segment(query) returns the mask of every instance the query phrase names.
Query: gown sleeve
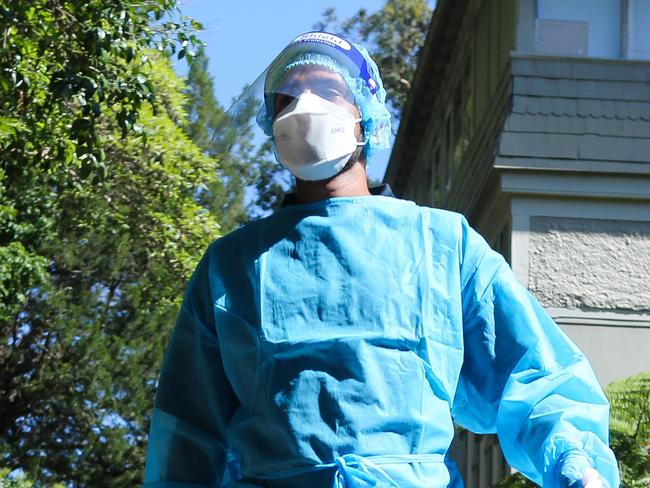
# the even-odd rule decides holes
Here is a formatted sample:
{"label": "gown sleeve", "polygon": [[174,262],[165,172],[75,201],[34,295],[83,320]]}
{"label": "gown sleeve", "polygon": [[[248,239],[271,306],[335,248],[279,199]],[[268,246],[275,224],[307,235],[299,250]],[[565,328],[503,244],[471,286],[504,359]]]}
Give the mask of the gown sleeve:
{"label": "gown sleeve", "polygon": [[455,422],[476,433],[497,433],[505,457],[509,464],[533,481],[547,488],[578,486],[586,467],[593,466],[611,488],[620,486],[616,460],[608,445],[609,405],[585,356],[554,322],[534,298],[517,280],[506,262],[463,220],[460,244],[464,355],[464,361],[453,408]]}
{"label": "gown sleeve", "polygon": [[227,454],[224,431],[238,403],[225,374],[215,328],[209,280],[209,261],[206,254],[195,271],[188,285],[173,333],[168,344],[159,380],[152,417],[147,450],[144,488],[173,488],[218,487],[223,479]]}

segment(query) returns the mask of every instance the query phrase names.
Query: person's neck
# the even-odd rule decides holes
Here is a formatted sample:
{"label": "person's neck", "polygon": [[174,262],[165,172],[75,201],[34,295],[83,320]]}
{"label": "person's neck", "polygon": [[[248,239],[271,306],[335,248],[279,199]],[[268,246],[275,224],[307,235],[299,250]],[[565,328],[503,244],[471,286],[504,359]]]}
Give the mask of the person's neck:
{"label": "person's neck", "polygon": [[303,203],[313,202],[335,197],[367,196],[371,194],[368,187],[366,171],[362,164],[356,163],[352,167],[345,171],[328,180],[316,181],[309,181],[296,178],[296,190],[298,202]]}

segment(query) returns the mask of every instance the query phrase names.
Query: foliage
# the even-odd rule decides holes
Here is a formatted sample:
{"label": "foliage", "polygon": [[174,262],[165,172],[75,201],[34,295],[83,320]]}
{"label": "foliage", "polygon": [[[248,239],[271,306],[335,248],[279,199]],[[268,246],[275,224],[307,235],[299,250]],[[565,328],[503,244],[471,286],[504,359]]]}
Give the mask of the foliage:
{"label": "foliage", "polygon": [[612,413],[611,420],[611,429],[631,437],[636,440],[650,440],[650,372],[646,372],[622,380],[616,381],[608,385],[605,390],[611,404]]}
{"label": "foliage", "polygon": [[617,456],[621,470],[622,488],[650,487],[650,371],[608,384],[605,390],[611,404],[611,417],[610,444]]}
{"label": "foliage", "polygon": [[[9,469],[0,469],[0,488],[35,488],[35,483],[26,477],[25,477],[24,473],[16,474],[11,473]],[[52,485],[52,488],[64,488],[63,484],[55,483],[57,484]]]}
{"label": "foliage", "polygon": [[314,27],[318,29],[332,30],[359,42],[367,48],[378,65],[394,116],[399,119],[404,105],[416,70],[419,52],[425,40],[433,11],[426,0],[387,0],[381,10],[370,14],[362,7],[356,14],[339,24],[335,8],[328,8],[323,15],[323,20]]}
{"label": "foliage", "polygon": [[529,480],[520,473],[517,472],[504,478],[494,485],[494,488],[536,488],[539,486]]}
{"label": "foliage", "polygon": [[[3,128],[0,133],[4,135],[13,128],[47,131],[38,122],[64,115],[72,126],[78,155],[89,154],[85,166],[102,156],[94,130],[95,121],[102,111],[102,105],[119,107],[116,118],[124,132],[135,126],[140,103],[153,100],[153,90],[150,82],[142,72],[147,60],[142,51],[151,47],[170,53],[176,50],[175,39],[184,47],[177,54],[182,58],[197,41],[190,29],[201,25],[192,21],[152,23],[152,18],[159,20],[174,8],[175,0],[112,1],[108,0],[69,0],[62,2],[51,0],[3,0],[0,4],[0,27],[2,34],[2,48],[0,52],[0,86],[3,96]],[[70,162],[73,151],[63,144],[49,149],[48,156]],[[11,105],[15,112],[7,111]],[[123,69],[127,63],[130,70]]]}
{"label": "foliage", "polygon": [[176,39],[183,48],[176,55],[185,56],[193,44],[192,23],[159,22],[175,4],[170,0],[66,0],[4,0],[0,1],[0,265],[0,463],[11,470],[21,469],[40,486],[61,481],[71,486],[137,486],[141,480],[147,424],[162,352],[186,281],[202,251],[220,230],[215,218],[202,208],[198,196],[217,176],[215,159],[209,158],[185,136],[181,127],[188,122],[184,107],[184,86],[166,61]]}

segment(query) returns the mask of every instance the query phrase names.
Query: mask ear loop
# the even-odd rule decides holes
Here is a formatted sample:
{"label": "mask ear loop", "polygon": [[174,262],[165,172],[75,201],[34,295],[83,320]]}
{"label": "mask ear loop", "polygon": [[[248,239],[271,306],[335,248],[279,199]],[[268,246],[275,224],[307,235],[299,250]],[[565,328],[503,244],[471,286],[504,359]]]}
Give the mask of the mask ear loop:
{"label": "mask ear loop", "polygon": [[[370,139],[366,138],[362,141],[357,141],[356,144],[357,147],[362,147],[366,145]],[[360,117],[356,119],[355,120],[355,124],[358,123],[360,124],[360,128],[365,138],[365,131],[362,126],[361,123],[363,119],[364,118]],[[357,105],[357,109],[359,110],[360,115],[363,115],[361,114],[361,110]]]}
{"label": "mask ear loop", "polygon": [[367,145],[369,141],[365,136],[365,132],[366,132],[361,123],[363,120],[360,107],[356,106],[359,111],[360,117],[355,119],[355,124],[359,122],[361,133],[362,138],[364,140],[356,142],[356,148],[354,152],[351,156],[350,160],[354,159],[356,163],[362,157],[365,165],[365,156],[363,155],[364,151],[360,149]]}

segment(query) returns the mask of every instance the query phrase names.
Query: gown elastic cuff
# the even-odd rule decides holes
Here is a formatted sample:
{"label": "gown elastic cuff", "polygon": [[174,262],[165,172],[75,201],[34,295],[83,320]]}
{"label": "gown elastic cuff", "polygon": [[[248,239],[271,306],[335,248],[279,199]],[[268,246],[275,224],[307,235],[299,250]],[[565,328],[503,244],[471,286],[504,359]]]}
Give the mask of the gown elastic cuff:
{"label": "gown elastic cuff", "polygon": [[581,450],[577,449],[572,449],[563,454],[558,461],[558,467],[560,471],[560,476],[563,481],[564,485],[570,488],[580,488],[582,485],[582,479],[586,470],[594,466],[589,457]]}
{"label": "gown elastic cuff", "polygon": [[618,488],[620,481],[616,460],[612,451],[598,436],[590,432],[573,433],[570,438],[565,434],[556,434],[552,436],[545,453],[544,462],[550,469],[543,474],[543,486],[555,488],[580,487],[585,470],[590,467],[597,470],[602,479],[604,488]]}

